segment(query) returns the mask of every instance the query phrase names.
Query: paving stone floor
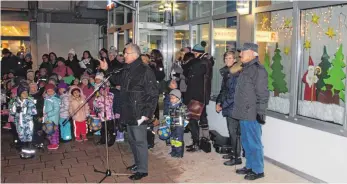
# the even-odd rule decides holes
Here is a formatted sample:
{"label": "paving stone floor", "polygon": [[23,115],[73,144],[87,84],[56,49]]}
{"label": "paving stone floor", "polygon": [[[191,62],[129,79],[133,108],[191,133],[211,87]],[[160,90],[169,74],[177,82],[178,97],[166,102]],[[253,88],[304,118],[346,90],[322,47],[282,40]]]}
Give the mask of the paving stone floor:
{"label": "paving stone floor", "polygon": [[[105,170],[106,160],[106,154],[105,147],[96,145],[97,138],[90,137],[88,142],[81,143],[73,142],[61,144],[58,150],[41,152],[38,152],[34,159],[24,160],[20,159],[16,150],[8,145],[12,137],[8,133],[3,131],[1,137],[1,183],[97,183],[103,176],[103,174],[95,173],[93,169]],[[191,153],[185,153],[183,160],[169,157],[170,147],[167,147],[163,141],[157,140],[155,148],[149,151],[149,176],[135,183],[165,183],[181,182],[205,183],[216,182],[221,183],[248,182],[241,176],[235,174],[235,167],[227,167],[222,164],[223,160],[220,155],[214,152],[207,154],[203,152]],[[126,173],[130,174],[125,168],[132,164],[132,155],[127,143],[119,143],[109,148],[110,168],[114,173]],[[303,183],[309,182],[296,175],[275,166],[275,165],[265,162],[266,177],[254,182],[269,183]],[[110,176],[103,182],[107,183],[134,183],[125,176]],[[185,134],[188,140],[190,134]],[[243,166],[237,166],[238,169]]]}

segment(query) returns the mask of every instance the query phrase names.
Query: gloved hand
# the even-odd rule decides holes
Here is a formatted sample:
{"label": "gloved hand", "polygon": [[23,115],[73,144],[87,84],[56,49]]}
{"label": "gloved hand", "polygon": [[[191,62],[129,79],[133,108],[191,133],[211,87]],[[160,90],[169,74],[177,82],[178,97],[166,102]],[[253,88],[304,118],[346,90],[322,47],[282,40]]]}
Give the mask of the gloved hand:
{"label": "gloved hand", "polygon": [[266,123],[265,120],[265,115],[263,115],[257,114],[256,119],[260,124],[264,125]]}
{"label": "gloved hand", "polygon": [[16,110],[17,113],[21,113],[22,111],[22,109],[19,105],[18,107],[17,105]]}

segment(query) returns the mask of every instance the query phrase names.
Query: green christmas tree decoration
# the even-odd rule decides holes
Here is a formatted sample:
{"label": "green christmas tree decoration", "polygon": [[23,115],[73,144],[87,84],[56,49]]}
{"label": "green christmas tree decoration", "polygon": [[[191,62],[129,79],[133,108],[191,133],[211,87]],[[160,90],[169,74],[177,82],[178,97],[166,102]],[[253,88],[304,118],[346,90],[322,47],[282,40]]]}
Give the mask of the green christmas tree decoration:
{"label": "green christmas tree decoration", "polygon": [[325,47],[324,45],[323,54],[321,57],[321,61],[319,65],[320,69],[321,67],[321,73],[316,77],[318,77],[318,81],[316,85],[317,89],[317,90],[321,91],[325,91],[326,89],[326,85],[324,81],[324,80],[329,78],[328,72],[329,68],[330,70],[331,64],[329,61],[330,57],[327,53],[326,49],[326,45]]}
{"label": "green christmas tree decoration", "polygon": [[335,92],[335,90],[339,91],[339,98],[344,101],[345,101],[345,94],[344,96],[345,86],[343,80],[344,79],[346,78],[346,74],[344,73],[343,68],[346,66],[344,62],[344,56],[342,52],[343,51],[342,43],[335,55],[335,57],[332,61],[332,66],[328,72],[329,77],[330,76],[328,79],[324,79],[325,84],[329,84],[332,85],[332,89],[331,89],[333,96]]}
{"label": "green christmas tree decoration", "polygon": [[273,82],[272,84],[274,88],[275,96],[278,96],[280,92],[281,93],[285,93],[288,92],[287,85],[286,81],[284,80],[285,76],[285,74],[281,71],[283,70],[283,66],[281,63],[282,58],[280,54],[281,51],[279,50],[278,43],[276,44],[275,55],[272,57],[273,63],[271,66],[272,70],[272,76]]}
{"label": "green christmas tree decoration", "polygon": [[272,91],[274,90],[273,83],[272,74],[272,70],[270,66],[270,57],[268,53],[266,51],[264,61],[264,66],[268,74],[268,90]]}

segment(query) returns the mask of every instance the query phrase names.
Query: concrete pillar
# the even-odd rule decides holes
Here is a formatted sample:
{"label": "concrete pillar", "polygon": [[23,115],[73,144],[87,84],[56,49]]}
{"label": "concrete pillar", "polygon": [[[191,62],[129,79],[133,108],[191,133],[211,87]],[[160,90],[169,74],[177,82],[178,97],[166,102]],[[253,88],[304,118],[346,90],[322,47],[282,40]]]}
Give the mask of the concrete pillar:
{"label": "concrete pillar", "polygon": [[33,66],[33,70],[37,70],[39,67],[40,62],[41,64],[41,56],[38,56],[37,36],[37,23],[35,22],[30,22],[30,51],[32,56]]}

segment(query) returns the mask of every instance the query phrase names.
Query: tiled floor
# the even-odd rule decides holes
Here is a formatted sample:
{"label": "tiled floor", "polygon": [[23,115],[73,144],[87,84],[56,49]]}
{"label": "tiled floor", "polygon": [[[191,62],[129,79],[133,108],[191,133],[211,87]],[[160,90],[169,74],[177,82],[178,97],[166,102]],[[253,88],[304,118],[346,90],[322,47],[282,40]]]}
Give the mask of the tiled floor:
{"label": "tiled floor", "polygon": [[[87,143],[80,143],[72,142],[60,145],[59,150],[51,151],[39,152],[34,159],[26,160],[20,159],[15,150],[9,146],[10,135],[6,132],[3,132],[1,138],[1,182],[10,183],[37,183],[41,182],[56,183],[94,183],[99,181],[103,176],[103,174],[95,173],[93,169],[105,170],[106,161],[105,146],[96,146],[92,137]],[[170,149],[161,140],[156,140],[156,144],[155,148],[149,151],[149,176],[135,183],[161,183],[184,182],[204,183],[211,182],[223,182],[227,183],[236,182],[246,182],[243,177],[235,174],[235,167],[227,167],[222,164],[223,160],[220,155],[214,152],[207,154],[202,152],[194,153],[185,153],[184,159],[176,159],[169,157],[168,153]],[[125,168],[132,164],[132,155],[126,142],[121,144],[116,144],[109,149],[110,160],[109,164],[112,171],[118,173],[128,173]],[[293,174],[266,162],[265,165],[266,177],[255,182],[288,183],[293,183],[298,182],[302,183],[307,181]],[[103,182],[107,183],[134,183],[126,176],[110,176]],[[190,137],[189,135],[184,137]]]}

